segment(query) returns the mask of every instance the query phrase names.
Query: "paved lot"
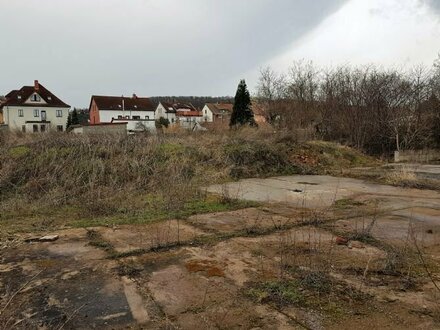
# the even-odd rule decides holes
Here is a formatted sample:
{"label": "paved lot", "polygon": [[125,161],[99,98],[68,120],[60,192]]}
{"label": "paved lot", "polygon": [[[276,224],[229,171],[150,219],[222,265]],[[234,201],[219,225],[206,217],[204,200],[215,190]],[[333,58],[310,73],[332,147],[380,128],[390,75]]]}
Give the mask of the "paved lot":
{"label": "paved lot", "polygon": [[[313,329],[373,329],[431,329],[437,326],[434,316],[438,307],[438,298],[431,281],[424,276],[420,267],[412,289],[402,289],[402,279],[399,272],[388,273],[389,251],[383,245],[401,247],[414,239],[428,257],[440,261],[440,194],[434,191],[410,189],[368,183],[361,180],[323,176],[293,176],[265,179],[252,179],[209,187],[208,191],[230,197],[262,202],[261,207],[228,212],[192,216],[185,220],[173,220],[141,226],[122,226],[111,228],[68,229],[54,233],[60,236],[59,241],[44,243],[25,243],[26,234],[17,245],[3,249],[0,258],[0,294],[2,299],[12,301],[0,316],[0,322],[7,322],[8,328],[39,329],[86,329],[93,328],[112,329],[135,328],[170,329],[219,328],[302,329],[304,324]],[[281,310],[272,305],[250,299],[246,294],[255,283],[279,280],[280,276],[286,276],[286,269],[304,271],[322,268],[326,264],[339,289],[322,299],[311,292],[302,293],[309,302],[309,307],[288,306]],[[347,245],[335,245],[337,236],[356,237],[367,229],[378,245],[354,239]],[[347,289],[369,295],[369,299],[355,302],[346,299]]]}

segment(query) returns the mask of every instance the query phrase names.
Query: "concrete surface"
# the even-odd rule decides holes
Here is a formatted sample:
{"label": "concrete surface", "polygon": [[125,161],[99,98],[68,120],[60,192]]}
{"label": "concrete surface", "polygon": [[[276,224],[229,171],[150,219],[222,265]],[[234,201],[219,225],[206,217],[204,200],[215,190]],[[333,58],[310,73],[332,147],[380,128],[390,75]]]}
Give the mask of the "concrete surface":
{"label": "concrete surface", "polygon": [[[385,185],[370,183],[356,179],[327,176],[291,176],[289,177],[278,177],[266,179],[248,179],[222,185],[215,185],[207,188],[207,192],[226,195],[231,198],[241,199],[260,202],[279,203],[286,203],[294,207],[317,208],[323,208],[331,206],[338,200],[350,198],[361,195],[373,195],[379,198],[385,198],[397,201],[392,206],[402,207],[410,204],[414,206],[438,206],[440,209],[440,193],[435,191],[411,189],[407,189]],[[405,199],[404,205],[399,204],[399,199]]]}

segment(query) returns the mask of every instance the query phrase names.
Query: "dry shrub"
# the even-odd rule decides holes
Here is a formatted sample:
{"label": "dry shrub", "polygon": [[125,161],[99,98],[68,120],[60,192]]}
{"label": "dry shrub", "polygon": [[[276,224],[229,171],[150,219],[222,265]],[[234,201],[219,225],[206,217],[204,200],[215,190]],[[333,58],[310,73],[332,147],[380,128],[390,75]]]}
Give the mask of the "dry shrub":
{"label": "dry shrub", "polygon": [[[246,129],[217,132],[177,132],[160,134],[156,136],[146,135],[126,136],[104,135],[94,136],[53,133],[45,134],[2,133],[3,146],[0,150],[0,206],[6,211],[14,211],[9,208],[18,199],[28,207],[33,204],[43,208],[49,208],[55,206],[76,206],[90,215],[106,216],[112,214],[121,208],[135,208],[139,206],[139,196],[159,196],[163,201],[162,205],[171,212],[182,207],[185,202],[197,196],[200,187],[233,179],[316,172],[314,164],[302,164],[293,156],[304,151],[296,142],[296,137],[285,133],[277,133],[267,129]],[[307,153],[319,157],[321,151],[310,143],[307,148]]]}
{"label": "dry shrub", "polygon": [[414,171],[411,169],[407,167],[403,166],[403,167],[397,170],[392,171],[386,175],[385,180],[387,183],[395,185],[405,185],[409,183],[413,183],[417,181],[417,177]]}

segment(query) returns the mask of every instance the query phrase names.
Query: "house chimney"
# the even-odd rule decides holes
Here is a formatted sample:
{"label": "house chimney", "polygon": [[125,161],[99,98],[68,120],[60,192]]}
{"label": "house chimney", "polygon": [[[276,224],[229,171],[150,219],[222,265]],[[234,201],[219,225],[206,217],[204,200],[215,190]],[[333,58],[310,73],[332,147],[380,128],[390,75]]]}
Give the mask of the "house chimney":
{"label": "house chimney", "polygon": [[39,91],[39,84],[38,80],[35,80],[34,83],[34,89],[35,91]]}
{"label": "house chimney", "polygon": [[134,92],[133,94],[133,99],[137,99],[138,98],[136,94]]}

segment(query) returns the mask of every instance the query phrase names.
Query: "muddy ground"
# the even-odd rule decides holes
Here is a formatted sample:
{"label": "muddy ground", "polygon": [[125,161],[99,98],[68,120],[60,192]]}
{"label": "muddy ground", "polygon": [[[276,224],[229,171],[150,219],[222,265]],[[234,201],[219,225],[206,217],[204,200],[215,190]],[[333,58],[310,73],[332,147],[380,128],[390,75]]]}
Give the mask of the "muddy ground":
{"label": "muddy ground", "polygon": [[2,243],[0,273],[0,328],[47,329],[163,329],[372,329],[440,329],[440,259],[440,193],[435,191],[399,188],[356,180],[322,176],[295,176],[259,180],[255,179],[209,188],[212,192],[225,193],[231,198],[249,199],[261,202],[261,207],[223,213],[199,215],[183,220],[173,220],[149,225],[69,229],[56,232],[60,239],[53,242],[26,242],[33,233],[13,237]]}

